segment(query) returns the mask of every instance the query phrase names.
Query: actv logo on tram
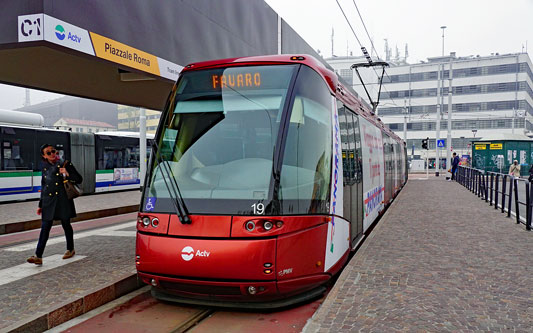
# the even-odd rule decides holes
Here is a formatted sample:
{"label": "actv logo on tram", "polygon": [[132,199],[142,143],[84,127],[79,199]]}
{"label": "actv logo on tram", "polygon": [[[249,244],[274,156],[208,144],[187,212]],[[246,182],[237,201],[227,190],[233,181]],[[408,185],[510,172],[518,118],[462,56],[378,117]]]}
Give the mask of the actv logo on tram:
{"label": "actv logo on tram", "polygon": [[188,261],[193,260],[194,256],[205,257],[209,257],[210,254],[211,253],[205,250],[202,251],[198,250],[196,251],[196,255],[194,250],[191,246],[187,246],[182,249],[181,256],[183,260]]}

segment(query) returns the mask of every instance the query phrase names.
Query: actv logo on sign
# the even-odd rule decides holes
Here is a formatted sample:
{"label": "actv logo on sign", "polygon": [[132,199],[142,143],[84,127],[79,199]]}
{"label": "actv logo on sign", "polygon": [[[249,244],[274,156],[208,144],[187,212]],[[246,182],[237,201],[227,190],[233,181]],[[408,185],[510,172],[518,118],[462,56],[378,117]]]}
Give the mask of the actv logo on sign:
{"label": "actv logo on sign", "polygon": [[[57,38],[57,39],[61,40],[61,41],[65,39],[66,35],[66,33],[65,29],[62,25],[58,24],[55,28],[55,34]],[[80,43],[81,41],[81,37],[77,36],[78,35],[71,33],[69,30],[67,39],[72,41],[76,43]]]}
{"label": "actv logo on sign", "polygon": [[62,25],[57,25],[55,29],[55,33],[56,37],[60,40],[63,40],[65,37],[65,30]]}
{"label": "actv logo on sign", "polygon": [[181,256],[183,260],[188,261],[192,260],[195,256],[202,257],[209,257],[210,254],[211,253],[205,250],[202,251],[198,250],[196,251],[196,255],[194,250],[191,246],[187,246],[182,249]]}

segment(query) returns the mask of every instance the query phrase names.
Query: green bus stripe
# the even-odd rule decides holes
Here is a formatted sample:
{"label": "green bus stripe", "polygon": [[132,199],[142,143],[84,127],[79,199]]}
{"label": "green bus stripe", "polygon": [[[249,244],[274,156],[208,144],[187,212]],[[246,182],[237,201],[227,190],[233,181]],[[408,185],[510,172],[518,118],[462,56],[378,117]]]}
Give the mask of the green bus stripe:
{"label": "green bus stripe", "polygon": [[40,172],[0,172],[0,178],[3,177],[29,177],[33,176],[35,177],[39,176],[39,177],[43,174]]}
{"label": "green bus stripe", "polygon": [[113,173],[114,170],[96,170],[96,174],[104,174]]}

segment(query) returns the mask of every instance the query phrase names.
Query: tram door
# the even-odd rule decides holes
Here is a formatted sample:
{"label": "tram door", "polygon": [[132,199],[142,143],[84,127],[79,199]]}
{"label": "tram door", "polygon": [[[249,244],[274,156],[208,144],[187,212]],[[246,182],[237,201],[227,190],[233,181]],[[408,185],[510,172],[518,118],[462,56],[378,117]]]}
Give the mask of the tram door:
{"label": "tram door", "polygon": [[362,162],[359,126],[357,115],[353,114],[350,110],[344,107],[340,101],[338,103],[339,124],[341,135],[341,142],[343,166],[343,217],[350,222],[350,234],[351,246],[354,246],[362,235],[363,229],[362,175]]}
{"label": "tram door", "polygon": [[358,116],[355,114],[351,114],[353,121],[353,136],[355,145],[353,150],[354,154],[353,163],[354,168],[353,181],[351,186],[352,206],[352,213],[351,242],[352,248],[356,244],[363,233],[363,185],[362,162],[362,150],[360,134],[360,130]]}

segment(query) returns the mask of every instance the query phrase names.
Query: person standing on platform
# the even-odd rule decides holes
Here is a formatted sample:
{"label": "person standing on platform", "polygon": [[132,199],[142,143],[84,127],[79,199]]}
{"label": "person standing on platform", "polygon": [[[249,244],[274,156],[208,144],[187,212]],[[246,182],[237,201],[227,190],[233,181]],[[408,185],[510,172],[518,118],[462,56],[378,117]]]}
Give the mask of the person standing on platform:
{"label": "person standing on platform", "polygon": [[455,179],[455,175],[457,171],[458,166],[460,161],[459,158],[455,152],[454,151],[452,158],[451,178],[451,180],[453,180]]}
{"label": "person standing on platform", "polygon": [[512,163],[509,169],[509,174],[513,176],[514,177],[519,178],[520,176],[520,169],[521,169],[520,165],[519,165],[517,160],[514,160],[513,165]]}
{"label": "person standing on platform", "polygon": [[67,180],[79,185],[82,181],[82,177],[77,171],[71,162],[66,163],[60,160],[59,156],[55,147],[49,144],[43,144],[40,149],[42,160],[42,168],[41,193],[37,214],[42,216],[42,221],[39,239],[36,250],[35,255],[27,259],[27,262],[39,265],[43,263],[42,256],[53,224],[53,220],[60,220],[65,233],[67,245],[67,250],[62,259],[67,259],[75,255],[73,235],[73,230],[70,221],[71,218],[76,217],[76,213],[73,199],[68,199],[66,191],[63,182]]}
{"label": "person standing on platform", "polygon": [[530,183],[533,182],[533,164],[532,164],[529,170],[529,175],[528,180]]}

